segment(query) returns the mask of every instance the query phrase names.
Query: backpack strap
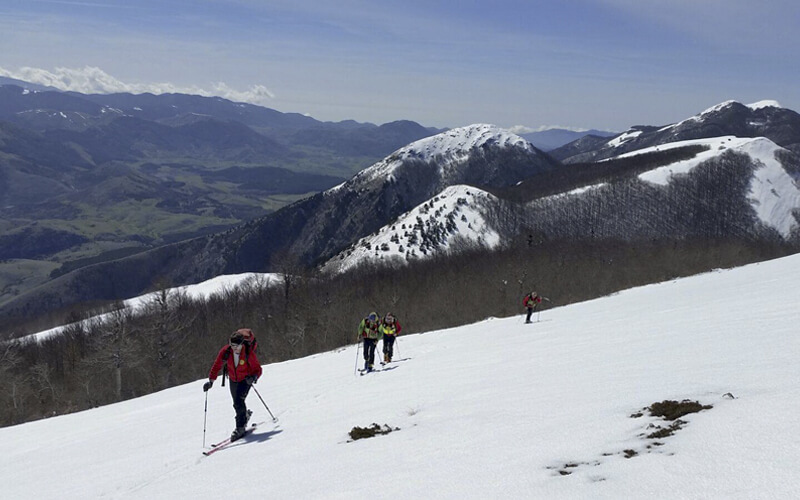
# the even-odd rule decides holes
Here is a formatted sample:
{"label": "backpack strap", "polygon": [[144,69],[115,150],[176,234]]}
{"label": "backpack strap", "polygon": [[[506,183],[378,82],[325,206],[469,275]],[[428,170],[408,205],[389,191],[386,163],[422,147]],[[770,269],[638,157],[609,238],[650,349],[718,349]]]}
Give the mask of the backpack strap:
{"label": "backpack strap", "polygon": [[225,381],[227,374],[227,361],[229,357],[232,352],[232,350],[230,346],[228,346],[225,351],[223,355],[222,382],[221,386],[225,387]]}

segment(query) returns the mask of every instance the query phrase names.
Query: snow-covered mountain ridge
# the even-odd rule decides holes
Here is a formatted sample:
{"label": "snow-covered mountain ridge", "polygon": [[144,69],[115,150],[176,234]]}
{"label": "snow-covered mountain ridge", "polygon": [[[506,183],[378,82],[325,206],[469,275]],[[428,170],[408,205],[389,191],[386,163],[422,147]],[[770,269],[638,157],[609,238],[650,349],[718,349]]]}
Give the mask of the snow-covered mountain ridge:
{"label": "snow-covered mountain ridge", "polygon": [[342,185],[331,188],[331,192],[339,190],[344,186],[356,186],[370,183],[377,180],[393,182],[396,175],[403,175],[399,170],[410,162],[436,163],[438,177],[444,180],[455,179],[459,176],[458,167],[469,159],[473,151],[478,148],[495,147],[502,149],[519,149],[530,154],[537,154],[538,150],[522,137],[490,124],[475,124],[454,129],[416,141],[396,151],[383,160],[358,173],[349,181]]}
{"label": "snow-covered mountain ridge", "polygon": [[[385,264],[398,264],[455,250],[448,242],[455,239],[490,248],[496,248],[515,236],[503,230],[500,223],[487,214],[500,212],[496,209],[502,200],[475,187],[457,186],[448,188],[370,235],[359,240],[325,264],[325,269],[343,271],[359,263],[368,261]],[[744,195],[756,218],[767,227],[775,229],[783,239],[789,239],[800,227],[796,214],[800,214],[800,164],[784,164],[793,154],[766,138],[744,138],[724,136],[712,138],[681,141],[654,146],[618,155],[615,159],[631,158],[659,151],[664,152],[689,146],[703,146],[703,150],[690,159],[677,161],[637,174],[639,180],[662,189],[677,189],[675,181],[683,179],[698,167],[709,162],[719,162],[727,152],[742,155],[754,166],[748,181],[749,191]],[[618,185],[604,181],[546,197],[529,204],[531,225],[548,219],[552,211],[563,211],[568,209],[552,207],[583,206],[602,198],[609,207],[620,203],[618,213],[635,213],[638,209],[648,213],[662,211],[692,213],[691,205],[705,202],[693,199],[672,196],[675,207],[653,206],[642,208],[631,206],[629,201],[616,200],[607,193],[618,191]],[[612,237],[625,238],[626,225],[622,224]],[[731,180],[719,179],[720,186],[727,186]],[[692,221],[691,216],[678,217],[685,221]],[[724,172],[719,175],[732,176],[733,172]]]}
{"label": "snow-covered mountain ridge", "polygon": [[459,241],[467,246],[496,247],[500,242],[500,235],[488,225],[482,211],[487,204],[496,203],[496,198],[492,195],[474,187],[462,185],[448,187],[438,195],[399,217],[395,221],[376,232],[359,240],[350,247],[328,261],[323,268],[341,273],[357,264],[373,260],[385,263],[399,262],[398,263],[434,255],[452,250],[454,241]]}
{"label": "snow-covered mountain ridge", "polygon": [[618,156],[628,152],[658,145],[689,140],[726,136],[747,137],[766,137],[782,147],[800,154],[800,115],[791,109],[784,108],[775,100],[764,100],[745,105],[732,99],[713,106],[695,115],[676,123],[658,127],[650,126],[636,126],[606,141],[577,141],[550,152],[556,158],[567,163],[591,162]]}
{"label": "snow-covered mountain ridge", "polygon": [[[706,118],[722,111],[727,108],[743,104],[733,100],[728,100],[711,107],[698,114],[684,120],[676,124],[669,125],[659,130],[661,131],[679,127],[689,122],[701,122]],[[783,109],[781,105],[777,101],[771,100],[763,100],[761,101],[744,105],[744,106],[753,111],[754,111],[770,107]]]}

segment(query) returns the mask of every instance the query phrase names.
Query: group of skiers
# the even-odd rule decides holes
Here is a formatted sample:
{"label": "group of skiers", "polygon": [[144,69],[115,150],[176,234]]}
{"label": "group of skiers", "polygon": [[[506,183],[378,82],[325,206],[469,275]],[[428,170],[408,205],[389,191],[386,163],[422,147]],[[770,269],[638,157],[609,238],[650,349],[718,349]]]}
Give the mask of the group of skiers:
{"label": "group of skiers", "polygon": [[368,372],[374,369],[375,350],[379,340],[383,338],[383,353],[384,355],[383,364],[391,362],[394,352],[394,345],[396,338],[400,333],[402,328],[399,322],[393,313],[389,312],[381,319],[376,312],[372,312],[360,322],[358,329],[358,334],[359,338],[363,339],[364,359],[365,363],[364,367],[364,371]]}
{"label": "group of skiers", "polygon": [[[256,354],[257,342],[251,329],[241,328],[232,333],[227,344],[220,349],[209,372],[208,379],[203,386],[205,393],[210,389],[221,371],[223,379],[222,383],[224,387],[226,376],[229,381],[230,391],[235,412],[235,428],[231,435],[231,442],[239,439],[246,434],[248,421],[252,413],[246,406],[246,398],[253,384],[257,382],[262,373],[262,368]],[[402,327],[393,313],[387,313],[382,319],[373,311],[359,323],[358,336],[363,339],[365,366],[364,371],[373,371],[376,344],[383,338],[383,363],[391,362],[394,352],[394,342]]]}
{"label": "group of skiers", "polygon": [[[232,333],[227,344],[220,349],[210,370],[208,379],[203,386],[203,391],[208,391],[222,370],[224,387],[226,374],[230,382],[230,391],[235,412],[235,428],[231,436],[231,441],[235,441],[245,435],[248,421],[252,412],[247,409],[245,400],[253,384],[257,382],[262,373],[262,368],[256,354],[257,342],[251,329],[241,328]],[[364,372],[369,372],[374,369],[375,351],[379,340],[383,339],[383,364],[392,362],[395,341],[403,327],[391,311],[381,318],[376,312],[370,312],[358,325],[358,336],[363,342]],[[532,291],[523,298],[523,305],[526,310],[526,323],[531,323],[531,316],[543,299],[550,300]]]}

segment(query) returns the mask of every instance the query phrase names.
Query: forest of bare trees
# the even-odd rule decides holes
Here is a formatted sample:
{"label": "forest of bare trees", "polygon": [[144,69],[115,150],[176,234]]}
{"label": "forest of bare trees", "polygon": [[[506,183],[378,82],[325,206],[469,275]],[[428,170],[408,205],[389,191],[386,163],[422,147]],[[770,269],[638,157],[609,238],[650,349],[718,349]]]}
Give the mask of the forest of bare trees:
{"label": "forest of bare trees", "polygon": [[282,263],[283,278],[272,281],[254,280],[201,301],[164,288],[140,311],[133,313],[119,304],[101,319],[89,319],[91,312],[71,314],[72,324],[61,333],[40,342],[30,340],[3,343],[0,349],[0,425],[4,426],[99,406],[205,378],[215,355],[233,330],[244,326],[255,330],[259,340],[259,357],[263,363],[271,363],[335,349],[356,342],[356,326],[368,311],[394,312],[404,325],[404,335],[471,323],[489,317],[505,317],[522,313],[521,298],[533,288],[551,299],[546,307],[557,307],[635,286],[723,267],[730,267],[790,254],[795,250],[778,242],[769,244],[731,240],[685,239],[672,241],[558,240],[522,233],[517,241],[500,250],[472,249],[464,253],[413,262],[404,267],[361,267],[340,275],[326,276],[305,271],[287,256]]}

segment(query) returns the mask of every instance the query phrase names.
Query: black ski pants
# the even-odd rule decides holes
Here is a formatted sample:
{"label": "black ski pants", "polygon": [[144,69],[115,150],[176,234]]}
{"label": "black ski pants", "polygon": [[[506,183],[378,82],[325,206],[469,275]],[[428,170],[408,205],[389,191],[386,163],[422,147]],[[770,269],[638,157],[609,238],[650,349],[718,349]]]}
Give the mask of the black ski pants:
{"label": "black ski pants", "polygon": [[383,353],[388,355],[389,359],[391,360],[393,356],[393,349],[396,337],[393,335],[383,335]]}
{"label": "black ski pants", "polygon": [[235,419],[236,421],[236,427],[243,427],[246,425],[247,417],[246,415],[247,409],[245,401],[250,389],[251,385],[244,381],[238,382],[230,381],[230,390],[233,401],[233,406],[236,413]]}
{"label": "black ski pants", "polygon": [[377,343],[377,339],[364,338],[364,349],[365,369],[369,367],[374,365],[375,352]]}
{"label": "black ski pants", "polygon": [[527,308],[526,324],[527,322],[528,324],[531,320],[532,313],[534,312],[535,307],[536,306]]}

